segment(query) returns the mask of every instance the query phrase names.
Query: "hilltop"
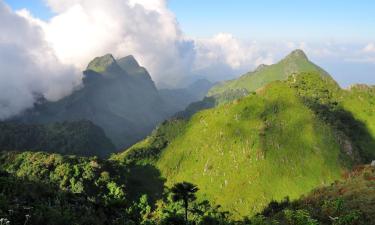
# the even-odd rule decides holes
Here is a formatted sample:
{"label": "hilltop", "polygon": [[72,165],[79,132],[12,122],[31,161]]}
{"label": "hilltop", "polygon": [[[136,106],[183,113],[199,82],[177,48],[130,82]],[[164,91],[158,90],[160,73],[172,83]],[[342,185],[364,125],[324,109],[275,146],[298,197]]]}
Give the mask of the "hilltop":
{"label": "hilltop", "polygon": [[235,90],[244,89],[248,92],[253,92],[267,84],[273,81],[280,80],[284,80],[288,78],[288,76],[294,73],[311,72],[316,72],[324,76],[330,76],[327,72],[309,60],[305,53],[301,50],[298,49],[293,51],[288,55],[276,64],[270,65],[266,65],[262,64],[258,66],[258,68],[251,72],[245,74],[236,79],[220,83],[209,90],[208,96],[213,96],[225,94],[227,92],[231,92]]}
{"label": "hilltop", "polygon": [[[160,170],[168,185],[185,180],[196,184],[204,190],[199,197],[221,205],[225,209],[236,213],[237,217],[258,212],[272,200],[280,200],[287,196],[295,199],[320,185],[329,184],[354,165],[372,160],[375,156],[374,104],[375,96],[371,89],[342,90],[331,77],[317,72],[290,75],[285,81],[274,81],[253,93],[245,97],[223,105],[196,113],[188,120],[172,120],[163,124],[146,139],[112,158],[122,162],[135,162],[154,165]],[[361,103],[352,104],[359,98]],[[139,177],[138,182],[142,183],[143,177]]]}
{"label": "hilltop", "polygon": [[297,49],[293,51],[277,63],[270,65],[261,64],[253,71],[247,73],[235,79],[221,82],[213,86],[208,92],[205,98],[199,101],[189,104],[187,108],[177,113],[175,117],[182,117],[187,118],[199,111],[205,109],[215,107],[215,106],[231,102],[237,99],[242,98],[273,81],[286,80],[291,74],[306,73],[317,73],[324,77],[331,77],[328,73],[318,66],[311,62],[302,50]]}

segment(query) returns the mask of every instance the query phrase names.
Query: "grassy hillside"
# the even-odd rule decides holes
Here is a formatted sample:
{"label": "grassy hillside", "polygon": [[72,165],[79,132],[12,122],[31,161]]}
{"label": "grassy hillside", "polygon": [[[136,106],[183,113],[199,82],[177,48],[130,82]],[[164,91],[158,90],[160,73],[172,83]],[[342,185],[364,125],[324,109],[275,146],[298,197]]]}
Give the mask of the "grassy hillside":
{"label": "grassy hillside", "polygon": [[164,150],[156,164],[167,179],[167,184],[172,184],[178,181],[186,180],[195,183],[205,191],[201,196],[221,205],[227,210],[236,211],[240,215],[257,212],[273,199],[280,199],[288,195],[295,198],[321,184],[327,184],[340,176],[341,168],[339,161],[340,155],[340,146],[331,128],[316,118],[313,112],[301,102],[294,91],[285,84],[281,83],[274,83],[259,94],[250,96],[232,104],[201,112],[193,116],[187,125],[185,134],[179,136]]}
{"label": "grassy hillside", "polygon": [[[176,120],[163,124],[148,138],[113,158],[122,161],[135,161],[154,164],[165,178],[168,185],[185,180],[196,184],[203,190],[200,194],[200,199],[208,199],[239,216],[258,212],[273,199],[279,200],[287,196],[294,199],[320,185],[327,184],[338,178],[348,168],[358,163],[368,162],[375,157],[374,144],[375,137],[371,130],[375,122],[371,119],[372,103],[375,98],[370,90],[342,90],[332,78],[316,73],[302,73],[291,77],[284,81],[275,81],[244,98],[236,100],[231,103],[197,113],[188,120]],[[363,98],[366,103],[363,107],[354,107],[349,102],[357,98]]]}
{"label": "grassy hillside", "polygon": [[260,65],[255,71],[247,73],[236,79],[224,82],[217,85],[210,89],[208,96],[216,96],[224,94],[227,92],[239,89],[244,89],[250,92],[254,91],[273,81],[280,80],[284,80],[288,78],[288,76],[294,73],[309,72],[316,72],[325,76],[329,76],[325,71],[310,61],[302,50],[295,50],[279,62],[275,64],[271,65]]}
{"label": "grassy hillside", "polygon": [[355,120],[360,122],[362,128],[362,132],[358,132],[355,128],[352,133],[355,133],[357,138],[361,143],[362,147],[362,151],[367,160],[366,161],[367,163],[375,159],[375,108],[375,86],[359,85],[354,85],[348,90],[344,90],[340,103],[343,108],[351,113]]}

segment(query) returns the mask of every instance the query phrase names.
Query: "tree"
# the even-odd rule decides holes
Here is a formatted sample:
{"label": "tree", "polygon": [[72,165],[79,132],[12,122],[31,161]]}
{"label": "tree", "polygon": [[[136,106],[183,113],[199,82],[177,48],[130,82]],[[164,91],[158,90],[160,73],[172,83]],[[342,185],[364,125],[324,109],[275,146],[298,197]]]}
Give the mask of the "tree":
{"label": "tree", "polygon": [[188,210],[188,206],[190,201],[194,201],[196,198],[195,193],[199,190],[197,186],[193,184],[186,182],[181,182],[183,183],[178,183],[174,185],[171,189],[172,196],[172,200],[176,202],[181,201],[183,201],[183,203],[185,211],[185,224],[188,224],[188,218],[187,220]]}

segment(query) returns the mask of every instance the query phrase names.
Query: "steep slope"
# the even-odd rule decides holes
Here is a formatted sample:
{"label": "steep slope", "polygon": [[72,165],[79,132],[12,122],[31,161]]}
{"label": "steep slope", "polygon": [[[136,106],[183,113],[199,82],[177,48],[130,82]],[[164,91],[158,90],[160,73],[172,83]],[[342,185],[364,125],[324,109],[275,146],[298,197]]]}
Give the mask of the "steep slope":
{"label": "steep slope", "polygon": [[375,147],[373,140],[375,137],[375,86],[359,85],[354,85],[349,89],[343,91],[343,96],[341,99],[340,103],[344,109],[350,112],[355,120],[360,122],[362,128],[362,132],[357,132],[358,129],[353,129],[353,133],[355,133],[357,139],[362,143],[363,147],[362,146],[363,151],[366,156],[368,162],[371,160],[375,159],[374,151]]}
{"label": "steep slope", "polygon": [[375,215],[375,167],[368,165],[363,165],[356,167],[352,172],[345,174],[343,181],[337,181],[331,185],[315,189],[309,194],[294,202],[290,202],[286,199],[281,202],[273,202],[262,212],[264,220],[263,224],[267,224],[266,221],[278,221],[278,224],[293,224],[300,220],[300,224],[311,224],[306,222],[309,220],[317,222],[312,224],[319,224],[326,225],[337,224],[358,225],[375,224],[375,219],[373,215]]}
{"label": "steep slope", "polygon": [[300,101],[293,90],[283,83],[276,83],[265,89],[260,95],[252,95],[235,103],[199,113],[193,116],[187,125],[185,133],[174,140],[162,153],[156,164],[166,178],[169,184],[179,181],[186,180],[195,183],[205,191],[203,197],[223,206],[227,210],[238,212],[237,216],[254,213],[262,209],[271,199],[280,199],[287,196],[295,198],[320,184],[327,184],[338,178],[341,172],[340,159],[340,146],[331,128],[315,117],[313,112]]}
{"label": "steep slope", "polygon": [[[349,95],[354,94],[350,91],[342,90],[332,78],[318,73],[303,73],[289,77],[286,81],[275,81],[244,98],[195,114],[188,120],[174,120],[164,124],[154,131],[151,136],[122,153],[112,157],[114,160],[155,164],[167,180],[167,185],[184,180],[197,184],[202,190],[200,197],[221,205],[227,210],[237,212],[236,217],[258,212],[272,200],[279,200],[287,196],[294,199],[320,185],[327,184],[339,178],[343,171],[360,162],[367,162],[375,157],[375,136],[366,128],[374,126],[375,120],[368,120],[366,124],[360,120],[359,115],[370,108],[358,108],[353,112],[346,104]],[[368,101],[375,101],[375,96],[368,96]]]}
{"label": "steep slope", "polygon": [[261,87],[273,81],[280,80],[284,80],[288,78],[288,76],[294,73],[309,72],[316,72],[324,76],[329,76],[328,73],[310,61],[302,50],[295,50],[292,52],[278,63],[271,65],[260,65],[256,70],[243,75],[239,78],[221,83],[215,86],[209,91],[208,96],[225,95],[223,96],[230,94],[234,91],[243,89],[249,92],[252,92]]}
{"label": "steep slope", "polygon": [[0,150],[38,151],[54,152],[64,154],[71,154],[87,156],[95,156],[105,157],[115,150],[115,147],[109,139],[105,135],[103,130],[89,121],[78,121],[74,122],[67,122],[44,124],[25,124],[5,122],[0,122]]}
{"label": "steep slope", "polygon": [[130,56],[117,60],[114,59],[112,55],[109,54],[104,56],[95,58],[88,66],[86,71],[84,71],[83,87],[72,94],[56,102],[46,102],[37,105],[32,109],[20,116],[17,120],[30,123],[48,123],[58,121],[74,121],[83,119],[88,120],[103,128],[106,134],[118,148],[126,147],[141,139],[149,133],[154,127],[158,123],[174,112],[161,98],[148,72],[142,67],[140,67],[134,57]]}

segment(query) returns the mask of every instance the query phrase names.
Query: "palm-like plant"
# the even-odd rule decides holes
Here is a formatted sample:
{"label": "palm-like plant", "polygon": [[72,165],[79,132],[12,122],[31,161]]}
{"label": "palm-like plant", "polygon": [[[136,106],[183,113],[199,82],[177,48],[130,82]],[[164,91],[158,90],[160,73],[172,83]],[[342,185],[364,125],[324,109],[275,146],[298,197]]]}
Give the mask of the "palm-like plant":
{"label": "palm-like plant", "polygon": [[189,223],[188,222],[188,206],[190,201],[194,201],[196,198],[195,193],[199,190],[197,186],[193,184],[186,182],[181,182],[183,183],[178,183],[174,185],[171,189],[172,196],[172,200],[176,202],[181,201],[183,201],[183,203],[185,211],[185,224]]}

